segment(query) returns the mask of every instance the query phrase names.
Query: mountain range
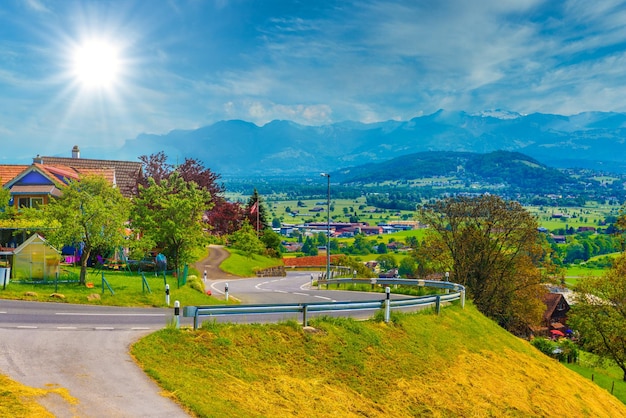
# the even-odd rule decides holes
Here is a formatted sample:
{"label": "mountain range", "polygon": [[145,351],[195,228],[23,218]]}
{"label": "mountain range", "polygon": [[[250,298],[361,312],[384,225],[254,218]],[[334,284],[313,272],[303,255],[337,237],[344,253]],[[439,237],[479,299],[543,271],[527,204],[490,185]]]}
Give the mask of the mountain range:
{"label": "mountain range", "polygon": [[174,130],[164,135],[142,134],[128,141],[116,154],[131,158],[163,151],[173,160],[181,160],[187,157],[196,158],[213,171],[225,177],[288,176],[317,174],[322,171],[332,171],[374,163],[380,163],[399,157],[424,151],[445,151],[487,153],[499,150],[520,152],[552,167],[561,168],[586,168],[604,172],[626,174],[626,113],[606,112],[586,112],[570,116],[536,113],[526,115],[505,111],[488,111],[477,114],[440,110],[432,114],[418,117],[405,121],[390,121],[367,124],[356,122],[343,122],[320,126],[307,126],[288,121],[274,121],[262,126],[239,120],[223,121],[193,130]]}

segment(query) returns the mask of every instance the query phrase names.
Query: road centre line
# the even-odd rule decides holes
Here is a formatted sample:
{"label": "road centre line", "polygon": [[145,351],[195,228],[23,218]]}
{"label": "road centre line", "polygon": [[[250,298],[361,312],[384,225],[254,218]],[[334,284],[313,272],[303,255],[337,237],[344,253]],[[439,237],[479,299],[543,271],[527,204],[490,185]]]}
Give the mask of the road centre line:
{"label": "road centre line", "polygon": [[293,294],[296,295],[306,296],[310,296],[309,294],[305,293],[294,292]]}
{"label": "road centre line", "polygon": [[15,328],[22,329],[36,329],[39,327],[35,326],[18,326]]}

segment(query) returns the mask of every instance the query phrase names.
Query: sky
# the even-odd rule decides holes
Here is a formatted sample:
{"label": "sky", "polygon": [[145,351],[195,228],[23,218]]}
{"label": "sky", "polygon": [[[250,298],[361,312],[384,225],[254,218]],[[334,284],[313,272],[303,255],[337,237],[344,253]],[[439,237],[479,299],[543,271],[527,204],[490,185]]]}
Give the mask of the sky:
{"label": "sky", "polygon": [[122,147],[125,141],[143,133],[164,134],[175,129],[195,129],[222,120],[241,119],[261,126],[273,120],[288,120],[307,125],[324,125],[348,120],[368,123],[389,120],[406,120],[442,109],[475,113],[496,108],[525,114],[537,112],[569,115],[587,111],[626,111],[626,2],[607,0],[510,0],[289,0],[3,0],[0,4],[0,164],[28,164],[36,154],[70,156],[72,145],[79,145],[84,157],[97,158],[98,150]]}

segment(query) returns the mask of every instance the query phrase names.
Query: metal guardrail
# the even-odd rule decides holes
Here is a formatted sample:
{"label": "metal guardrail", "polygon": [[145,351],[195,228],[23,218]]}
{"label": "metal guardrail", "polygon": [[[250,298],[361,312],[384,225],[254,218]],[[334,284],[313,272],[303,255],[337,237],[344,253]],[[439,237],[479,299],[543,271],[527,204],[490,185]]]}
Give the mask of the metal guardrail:
{"label": "metal guardrail", "polygon": [[389,322],[389,309],[394,308],[402,308],[434,306],[437,315],[440,311],[441,303],[460,300],[463,308],[465,304],[465,287],[456,283],[427,280],[396,279],[330,279],[317,284],[345,283],[366,284],[424,286],[444,289],[454,292],[444,294],[423,296],[411,298],[390,300],[390,289],[386,287],[386,299],[355,302],[351,301],[345,302],[324,302],[273,304],[233,305],[187,306],[183,308],[183,317],[193,317],[194,330],[198,328],[200,319],[204,317],[231,315],[262,314],[303,313],[303,325],[307,326],[309,313],[316,312],[334,312],[385,309],[385,321]]}

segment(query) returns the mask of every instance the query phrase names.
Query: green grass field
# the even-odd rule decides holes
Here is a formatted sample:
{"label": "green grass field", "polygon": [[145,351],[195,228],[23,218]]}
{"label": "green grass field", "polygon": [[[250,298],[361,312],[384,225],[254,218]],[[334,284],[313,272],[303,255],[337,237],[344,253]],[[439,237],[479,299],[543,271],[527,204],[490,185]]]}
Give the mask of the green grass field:
{"label": "green grass field", "polygon": [[626,415],[626,405],[590,381],[542,354],[528,343],[513,336],[480,314],[469,303],[464,310],[457,305],[445,307],[439,317],[430,311],[414,314],[393,314],[391,323],[325,317],[310,321],[313,329],[305,332],[297,322],[246,325],[207,323],[198,331],[166,329],[144,338],[132,347],[132,352],[146,372],[183,405],[199,416],[259,417],[264,416],[302,416],[321,417],[386,416],[401,417],[424,416],[524,416],[613,417]]}
{"label": "green grass field", "polygon": [[[38,301],[117,306],[132,306],[163,307],[167,306],[165,299],[165,282],[163,276],[157,276],[152,272],[145,272],[146,281],[151,293],[143,283],[142,276],[136,273],[130,274],[128,272],[108,270],[97,272],[90,269],[86,281],[88,286],[93,287],[82,286],[77,283],[59,283],[56,287],[54,282],[35,284],[23,284],[11,281],[3,291],[0,287],[0,298]],[[165,278],[170,287],[170,302],[177,300],[183,305],[196,305],[222,303],[224,302],[208,296],[203,291],[192,288],[191,283],[192,279],[185,285],[180,285],[177,278],[170,274]],[[78,277],[79,267],[68,267],[74,278]],[[114,291],[113,295],[106,284]],[[104,273],[104,289],[102,277]]]}

